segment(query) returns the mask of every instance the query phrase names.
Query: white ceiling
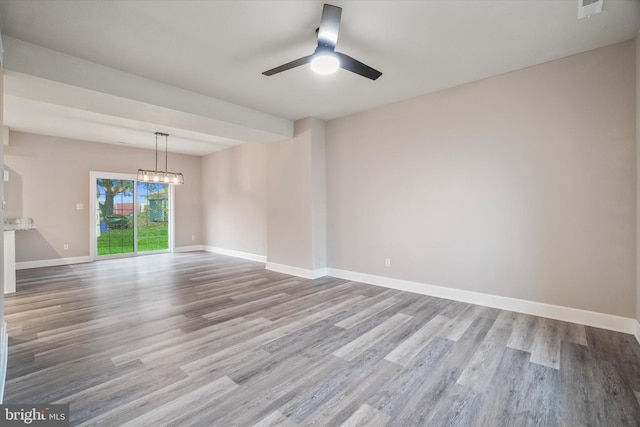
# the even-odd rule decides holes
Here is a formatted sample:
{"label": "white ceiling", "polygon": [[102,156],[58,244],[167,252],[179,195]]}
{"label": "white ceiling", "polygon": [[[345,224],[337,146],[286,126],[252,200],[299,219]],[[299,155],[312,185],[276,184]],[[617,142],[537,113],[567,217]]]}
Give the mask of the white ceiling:
{"label": "white ceiling", "polygon": [[[143,78],[245,108],[245,113],[266,113],[264,120],[294,120],[310,116],[327,120],[488,77],[634,38],[640,28],[640,2],[636,0],[605,0],[603,12],[588,19],[577,20],[578,0],[330,1],[343,9],[337,49],[362,61],[385,73],[375,82],[343,70],[331,76],[315,76],[306,65],[268,78],[260,72],[313,52],[323,1],[153,1],[50,0],[46,1],[0,0],[0,18],[4,35]],[[8,80],[5,87],[9,96],[5,106],[6,124],[18,129],[93,140],[87,115],[100,114],[102,142],[113,142],[130,137],[121,129],[137,129],[141,134],[125,142],[143,146],[144,135],[159,126],[152,121],[142,121],[137,127],[135,117],[117,117],[110,124],[110,114],[73,108],[61,102],[64,111],[46,104],[58,104],[55,99],[20,101]],[[172,150],[202,155],[252,138],[231,132],[219,133],[213,128],[193,130],[179,125],[171,130],[185,133],[185,144]],[[39,123],[29,130],[30,112],[40,119],[48,113],[65,115],[65,125],[48,131],[42,123],[61,123],[55,120],[32,120]],[[14,42],[6,46],[5,69],[13,71],[11,46],[23,46]],[[271,136],[259,141],[282,139],[287,132],[267,131]],[[78,133],[74,137],[73,110],[78,110]],[[240,122],[234,124],[265,131],[263,127]],[[56,80],[54,69],[43,71]],[[14,76],[17,82],[28,66]]]}

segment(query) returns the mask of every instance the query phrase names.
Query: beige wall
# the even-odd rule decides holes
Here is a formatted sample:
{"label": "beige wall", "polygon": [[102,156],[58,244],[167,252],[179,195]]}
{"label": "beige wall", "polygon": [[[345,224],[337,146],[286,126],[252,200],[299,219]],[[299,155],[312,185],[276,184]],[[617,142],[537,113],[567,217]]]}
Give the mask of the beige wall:
{"label": "beige wall", "polygon": [[[33,217],[37,230],[16,233],[16,261],[20,262],[84,256],[89,256],[89,171],[124,173],[135,173],[139,167],[153,167],[154,151],[17,132],[11,131],[9,146],[5,146],[4,165],[10,172],[10,180],[5,186],[7,205],[4,217]],[[185,185],[175,187],[175,247],[202,244],[201,215],[201,162],[199,157],[169,153],[171,169],[184,172]],[[76,210],[76,203],[84,204],[85,210]],[[69,250],[62,250],[65,243],[69,243]],[[195,241],[190,238],[195,235]]]}
{"label": "beige wall", "polygon": [[202,192],[204,243],[210,246],[266,256],[266,217],[266,185],[267,180],[266,169],[267,146],[258,144],[246,144],[217,152],[202,158]]}
{"label": "beige wall", "polygon": [[[0,274],[0,325],[4,325],[4,243],[0,247],[0,259],[3,263],[3,274]],[[4,156],[4,146],[7,142],[7,132],[4,131],[5,128],[4,123],[4,103],[0,101],[0,126],[3,131],[0,137],[0,160],[2,160]],[[2,66],[0,66],[0,96],[4,97],[4,70]],[[4,199],[4,183],[3,178],[0,173],[0,204]],[[0,207],[0,224],[2,224],[6,215],[3,209]],[[0,344],[0,360],[2,360],[2,352],[6,350],[2,344]],[[2,53],[0,53],[0,62],[3,62]],[[4,339],[0,331],[0,338]],[[5,380],[4,378],[0,378],[0,382]],[[0,45],[3,43],[0,39]]]}
{"label": "beige wall", "polygon": [[269,262],[311,270],[322,268],[326,266],[325,170],[325,122],[316,119],[308,118],[294,122],[294,138],[269,145],[267,159],[267,256]]}
{"label": "beige wall", "polygon": [[[295,138],[266,146],[247,144],[201,158],[171,154],[171,167],[184,172],[187,184],[176,189],[177,247],[202,244],[267,256],[270,262],[308,269],[331,267],[632,317],[640,317],[640,271],[636,277],[636,244],[640,245],[640,229],[636,235],[636,167],[636,141],[640,147],[640,43],[631,41],[324,123],[311,118],[296,122]],[[154,156],[152,151],[13,132],[4,157],[12,177],[6,188],[7,216],[32,216],[39,230],[17,233],[18,261],[24,261],[89,255],[89,171],[133,172]],[[76,203],[85,203],[85,211],[76,211]],[[384,258],[391,258],[391,267],[384,267]],[[44,186],[57,174],[62,178]],[[64,243],[70,243],[69,251],[61,250]]]}
{"label": "beige wall", "polygon": [[[329,122],[327,126],[328,263],[330,267],[625,316],[634,318],[636,294],[635,224],[636,218],[634,40],[417,98]],[[384,267],[384,258],[391,258],[391,267]]]}
{"label": "beige wall", "polygon": [[302,124],[299,120],[294,126],[294,138],[269,145],[267,157],[267,251],[268,261],[281,264],[307,269],[313,269],[312,255],[311,203],[309,190],[311,183],[310,154],[310,128],[301,129]]}
{"label": "beige wall", "polygon": [[326,214],[326,122],[318,120],[310,120],[311,137],[310,144],[311,184],[310,193],[311,191],[312,249],[312,269],[316,270],[327,267]]}
{"label": "beige wall", "polygon": [[635,40],[635,63],[636,103],[636,182],[637,188],[636,206],[637,210],[636,231],[637,238],[636,245],[636,267],[637,271],[636,302],[636,318],[640,323],[640,33]]}

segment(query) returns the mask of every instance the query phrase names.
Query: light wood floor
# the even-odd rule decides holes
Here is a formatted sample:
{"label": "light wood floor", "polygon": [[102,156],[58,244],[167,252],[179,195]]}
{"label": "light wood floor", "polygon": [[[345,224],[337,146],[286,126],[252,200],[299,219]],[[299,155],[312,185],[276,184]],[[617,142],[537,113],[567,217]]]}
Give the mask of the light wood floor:
{"label": "light wood floor", "polygon": [[264,270],[263,264],[200,252],[189,254],[170,254],[18,272],[18,293],[6,298],[6,316],[11,341],[5,403],[70,403],[72,425],[281,426],[361,426],[639,426],[640,408],[634,391],[640,393],[640,347],[632,336],[571,324],[330,278],[310,281]]}

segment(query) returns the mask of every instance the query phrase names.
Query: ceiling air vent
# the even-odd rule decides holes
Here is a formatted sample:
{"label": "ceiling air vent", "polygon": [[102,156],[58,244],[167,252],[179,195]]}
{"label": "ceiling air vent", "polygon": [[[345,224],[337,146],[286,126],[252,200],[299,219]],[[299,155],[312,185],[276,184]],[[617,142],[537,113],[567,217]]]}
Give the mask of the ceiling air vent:
{"label": "ceiling air vent", "polygon": [[595,14],[600,13],[602,10],[603,0],[578,0],[578,20],[586,17],[588,18]]}

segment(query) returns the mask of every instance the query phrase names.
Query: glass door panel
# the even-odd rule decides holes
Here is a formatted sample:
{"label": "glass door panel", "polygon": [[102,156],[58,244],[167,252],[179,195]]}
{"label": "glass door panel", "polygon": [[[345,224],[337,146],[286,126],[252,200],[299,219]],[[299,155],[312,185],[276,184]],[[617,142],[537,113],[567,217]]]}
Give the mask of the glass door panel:
{"label": "glass door panel", "polygon": [[172,187],[166,183],[144,182],[136,182],[136,175],[92,171],[90,175],[91,183],[91,238],[92,244],[91,251],[92,259],[134,256],[140,253],[168,252],[172,246],[172,200],[173,194]]}
{"label": "glass door panel", "polygon": [[95,182],[96,188],[96,226],[97,256],[103,256],[125,254],[134,254],[136,250],[135,229],[134,180],[97,178]]}
{"label": "glass door panel", "polygon": [[165,251],[169,249],[169,185],[165,184],[148,182],[137,182],[137,212],[136,216],[137,222],[137,252]]}

